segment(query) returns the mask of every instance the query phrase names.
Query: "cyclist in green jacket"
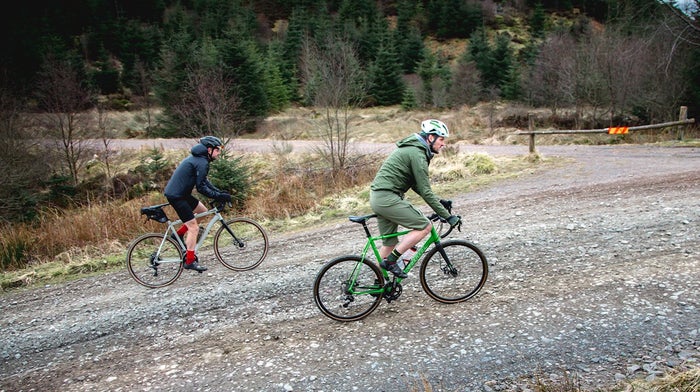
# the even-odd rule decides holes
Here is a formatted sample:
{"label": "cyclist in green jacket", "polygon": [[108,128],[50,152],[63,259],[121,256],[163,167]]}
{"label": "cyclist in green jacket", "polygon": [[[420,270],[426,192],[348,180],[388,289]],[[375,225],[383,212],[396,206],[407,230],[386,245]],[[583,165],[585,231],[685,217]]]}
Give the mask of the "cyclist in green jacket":
{"label": "cyclist in green jacket", "polygon": [[397,147],[384,162],[377,173],[370,187],[370,206],[378,216],[378,228],[381,235],[396,233],[399,225],[412,230],[404,236],[399,244],[397,237],[385,239],[379,251],[382,258],[380,265],[397,277],[404,278],[408,276],[396,263],[402,253],[413,246],[430,233],[431,227],[429,219],[413,205],[404,199],[404,194],[410,189],[417,193],[439,216],[445,218],[452,227],[460,222],[460,216],[451,215],[445,206],[449,201],[439,199],[433,192],[430,184],[428,167],[431,160],[445,145],[445,139],[450,135],[447,127],[441,120],[429,119],[421,122],[421,132],[412,135],[398,142]]}

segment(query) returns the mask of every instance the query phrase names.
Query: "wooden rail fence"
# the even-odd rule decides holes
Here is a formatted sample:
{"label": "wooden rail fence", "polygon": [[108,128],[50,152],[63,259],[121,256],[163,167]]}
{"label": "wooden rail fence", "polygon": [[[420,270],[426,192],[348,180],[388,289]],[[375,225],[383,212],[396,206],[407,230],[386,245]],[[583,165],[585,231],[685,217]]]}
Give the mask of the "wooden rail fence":
{"label": "wooden rail fence", "polygon": [[626,133],[629,131],[636,131],[643,130],[664,128],[672,126],[678,126],[679,140],[683,140],[683,129],[690,124],[695,123],[695,118],[687,119],[687,106],[682,106],[680,109],[679,120],[677,121],[662,123],[639,126],[625,127],[613,127],[600,129],[578,130],[534,130],[534,120],[532,115],[529,116],[529,130],[525,131],[519,130],[514,133],[517,135],[529,135],[529,153],[536,153],[535,144],[535,135],[562,134],[585,134],[600,133],[615,134]]}

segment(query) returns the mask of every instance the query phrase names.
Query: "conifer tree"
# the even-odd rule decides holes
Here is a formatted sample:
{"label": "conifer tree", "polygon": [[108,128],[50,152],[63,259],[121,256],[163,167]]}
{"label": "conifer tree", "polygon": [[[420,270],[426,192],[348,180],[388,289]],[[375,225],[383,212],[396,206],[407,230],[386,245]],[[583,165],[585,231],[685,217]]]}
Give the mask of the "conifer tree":
{"label": "conifer tree", "polygon": [[433,90],[432,79],[436,76],[437,60],[434,54],[430,50],[426,48],[423,54],[422,59],[417,66],[417,73],[421,80],[422,86],[418,101],[421,106],[427,106],[432,105],[433,99]]}
{"label": "conifer tree", "polygon": [[231,32],[227,38],[219,41],[218,48],[221,54],[221,66],[223,70],[224,77],[229,78],[234,81],[233,94],[237,95],[241,103],[240,109],[245,123],[244,128],[248,131],[252,130],[257,120],[268,113],[270,109],[270,103],[265,90],[266,82],[264,61],[254,41],[250,38]]}
{"label": "conifer tree", "polygon": [[537,38],[543,38],[545,34],[545,24],[546,16],[544,8],[541,2],[535,3],[535,5],[531,15],[529,19],[529,30],[532,37]]}
{"label": "conifer tree", "polygon": [[514,72],[516,67],[512,50],[510,47],[510,37],[506,34],[499,34],[496,38],[495,48],[494,48],[492,53],[493,63],[491,67],[492,74],[489,79],[493,81],[493,85],[502,91],[504,90],[505,85],[513,83]]}
{"label": "conifer tree", "polygon": [[498,71],[493,69],[494,59],[492,49],[489,43],[484,29],[479,29],[471,35],[467,53],[468,59],[474,61],[481,76],[482,83],[482,87],[486,89],[493,86],[497,86],[498,76]]}
{"label": "conifer tree", "polygon": [[432,106],[443,107],[449,105],[448,98],[448,93],[451,82],[451,73],[445,59],[432,52],[427,48],[422,59],[418,66],[418,75],[420,76],[422,84],[422,95],[420,101],[422,106]]}
{"label": "conifer tree", "polygon": [[418,104],[416,98],[415,93],[413,89],[409,87],[404,89],[404,93],[402,98],[401,105],[402,109],[407,110],[412,110],[418,107]]}
{"label": "conifer tree", "polygon": [[289,86],[284,81],[280,67],[281,61],[278,56],[278,53],[270,46],[267,52],[264,63],[264,81],[266,94],[270,103],[270,109],[273,111],[281,111],[290,101],[290,97]]}
{"label": "conifer tree", "polygon": [[403,95],[404,85],[401,73],[401,66],[394,48],[388,39],[385,43],[381,45],[375,59],[370,67],[369,73],[370,83],[369,94],[373,99],[374,103],[384,106],[397,104],[401,102]]}

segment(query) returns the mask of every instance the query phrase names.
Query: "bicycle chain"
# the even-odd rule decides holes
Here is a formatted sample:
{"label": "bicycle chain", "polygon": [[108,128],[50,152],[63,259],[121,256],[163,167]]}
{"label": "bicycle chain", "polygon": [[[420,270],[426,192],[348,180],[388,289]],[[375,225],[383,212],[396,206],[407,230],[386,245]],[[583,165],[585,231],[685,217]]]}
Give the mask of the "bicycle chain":
{"label": "bicycle chain", "polygon": [[384,287],[384,293],[383,295],[388,304],[394,300],[398,299],[402,293],[402,285],[392,280],[391,282],[387,282]]}

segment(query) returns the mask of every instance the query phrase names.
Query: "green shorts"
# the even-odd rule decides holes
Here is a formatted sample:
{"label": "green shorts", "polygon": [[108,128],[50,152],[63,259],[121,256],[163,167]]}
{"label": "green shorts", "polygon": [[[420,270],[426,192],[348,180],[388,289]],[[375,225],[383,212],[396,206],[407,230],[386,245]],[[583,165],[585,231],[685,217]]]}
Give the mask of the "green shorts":
{"label": "green shorts", "polygon": [[[381,235],[391,234],[397,232],[399,225],[412,230],[423,230],[430,222],[424,214],[397,194],[390,191],[378,190],[380,191],[370,191],[370,205],[372,209],[378,216],[378,228]],[[388,246],[395,246],[399,241],[398,237],[384,239],[383,245]]]}

